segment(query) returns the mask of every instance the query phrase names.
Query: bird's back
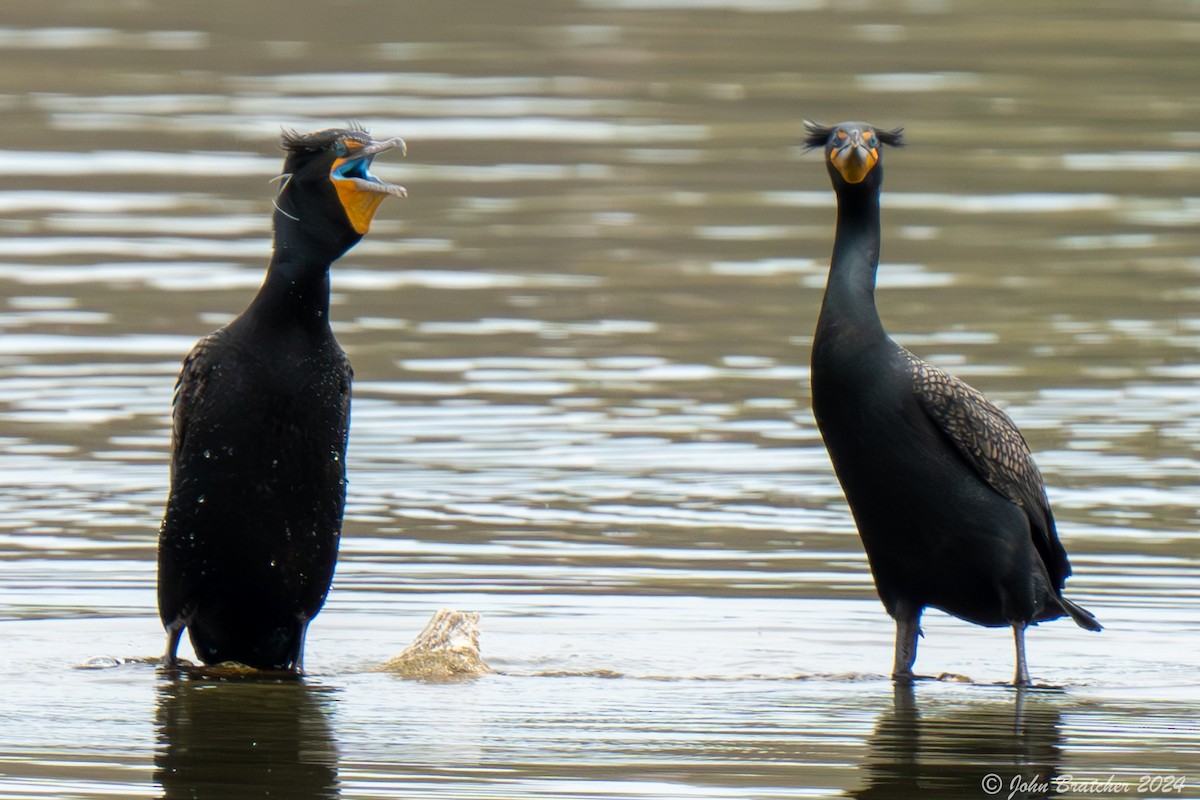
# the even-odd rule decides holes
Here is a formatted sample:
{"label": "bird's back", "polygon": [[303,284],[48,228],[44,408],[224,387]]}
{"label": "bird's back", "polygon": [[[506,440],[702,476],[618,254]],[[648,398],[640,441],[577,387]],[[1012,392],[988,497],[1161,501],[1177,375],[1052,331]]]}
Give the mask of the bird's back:
{"label": "bird's back", "polygon": [[[915,364],[928,366],[885,337],[867,347],[857,347],[822,336],[819,329],[813,352],[812,382],[814,414],[863,541],[879,593],[890,612],[900,604],[936,607],[982,625],[1005,625],[1015,615],[1033,619],[1044,612],[1049,596],[1061,587],[1065,562],[1046,564],[1034,544],[1031,515],[995,489],[961,453],[946,428],[927,412],[921,398],[921,378]],[[956,390],[967,385],[957,382],[947,385]]]}

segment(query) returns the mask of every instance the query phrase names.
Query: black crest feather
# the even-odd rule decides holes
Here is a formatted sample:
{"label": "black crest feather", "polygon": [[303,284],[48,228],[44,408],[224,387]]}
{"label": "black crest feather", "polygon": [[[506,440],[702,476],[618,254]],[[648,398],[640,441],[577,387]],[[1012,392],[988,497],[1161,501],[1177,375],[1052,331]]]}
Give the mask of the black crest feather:
{"label": "black crest feather", "polygon": [[369,140],[369,135],[365,127],[359,123],[351,121],[346,128],[338,128],[302,133],[292,129],[283,129],[281,136],[281,148],[291,153],[311,153],[321,151],[330,147],[338,140],[349,136],[358,139]]}
{"label": "black crest feather", "polygon": [[[804,142],[806,149],[824,148],[837,126],[826,126],[810,120],[804,120],[805,135]],[[888,130],[874,128],[876,135],[883,144],[894,147],[904,146],[903,126]]]}
{"label": "black crest feather", "polygon": [[805,119],[803,123],[805,131],[804,143],[807,149],[823,148],[827,142],[829,137],[833,131],[832,127],[825,126],[813,121]]}
{"label": "black crest feather", "polygon": [[904,134],[904,129],[902,126],[889,130],[876,129],[876,134],[882,143],[889,146],[896,147],[900,147],[905,145]]}

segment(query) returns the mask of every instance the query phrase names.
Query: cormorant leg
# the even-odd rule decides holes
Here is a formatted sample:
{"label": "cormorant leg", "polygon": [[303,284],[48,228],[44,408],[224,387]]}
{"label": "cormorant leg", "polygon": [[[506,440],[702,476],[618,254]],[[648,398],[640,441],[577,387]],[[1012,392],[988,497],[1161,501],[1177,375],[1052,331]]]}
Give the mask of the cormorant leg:
{"label": "cormorant leg", "polygon": [[917,653],[917,639],[921,633],[919,625],[920,612],[914,613],[902,613],[896,617],[895,655],[892,676],[893,681],[912,681],[914,677],[912,669]]}
{"label": "cormorant leg", "polygon": [[182,634],[186,626],[181,621],[176,620],[167,627],[167,640],[165,652],[162,661],[163,665],[170,668],[174,668],[178,665],[177,650]]}
{"label": "cormorant leg", "polygon": [[298,630],[296,639],[297,645],[293,653],[292,664],[293,671],[298,675],[302,676],[304,673],[303,661],[305,644],[307,629],[310,620],[303,617],[297,617]]}
{"label": "cormorant leg", "polygon": [[1018,621],[1013,623],[1014,638],[1016,653],[1016,670],[1014,680],[1014,687],[1027,687],[1031,684],[1027,666],[1024,635],[1026,626],[1025,622]]}

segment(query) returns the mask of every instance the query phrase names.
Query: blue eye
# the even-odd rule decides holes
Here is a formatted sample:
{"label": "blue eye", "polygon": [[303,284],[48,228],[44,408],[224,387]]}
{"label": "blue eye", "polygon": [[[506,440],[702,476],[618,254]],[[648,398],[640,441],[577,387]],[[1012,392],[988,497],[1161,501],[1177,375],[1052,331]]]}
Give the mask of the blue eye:
{"label": "blue eye", "polygon": [[335,145],[334,148],[335,155],[340,158],[345,156],[347,152],[347,146],[344,140],[338,140]]}

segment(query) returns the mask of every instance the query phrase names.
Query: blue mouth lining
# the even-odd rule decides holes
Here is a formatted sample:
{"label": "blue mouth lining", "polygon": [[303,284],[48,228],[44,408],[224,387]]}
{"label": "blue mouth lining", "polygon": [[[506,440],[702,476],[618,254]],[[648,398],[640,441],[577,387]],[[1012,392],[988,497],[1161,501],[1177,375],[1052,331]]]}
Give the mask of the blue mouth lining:
{"label": "blue mouth lining", "polygon": [[372,157],[365,157],[348,160],[334,169],[333,172],[334,177],[342,179],[360,179],[378,183],[378,180],[368,172]]}

